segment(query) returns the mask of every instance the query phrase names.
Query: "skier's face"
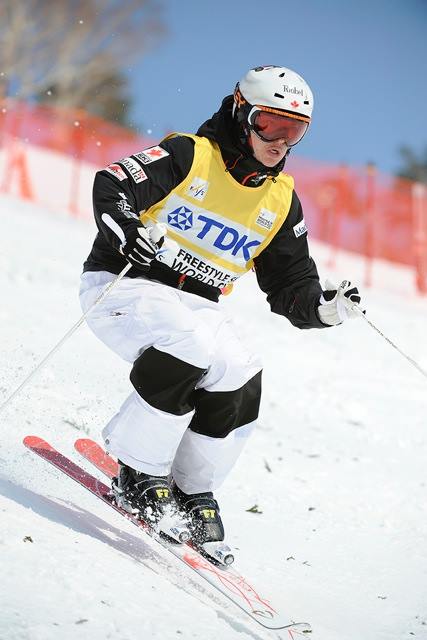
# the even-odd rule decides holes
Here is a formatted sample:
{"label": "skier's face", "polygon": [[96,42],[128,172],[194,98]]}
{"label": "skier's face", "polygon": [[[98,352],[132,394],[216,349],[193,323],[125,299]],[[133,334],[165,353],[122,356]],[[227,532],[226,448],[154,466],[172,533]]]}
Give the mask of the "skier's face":
{"label": "skier's face", "polygon": [[266,167],[273,167],[279,163],[284,157],[288,149],[285,140],[281,138],[267,142],[263,141],[255,134],[251,130],[250,135],[250,140],[254,157]]}

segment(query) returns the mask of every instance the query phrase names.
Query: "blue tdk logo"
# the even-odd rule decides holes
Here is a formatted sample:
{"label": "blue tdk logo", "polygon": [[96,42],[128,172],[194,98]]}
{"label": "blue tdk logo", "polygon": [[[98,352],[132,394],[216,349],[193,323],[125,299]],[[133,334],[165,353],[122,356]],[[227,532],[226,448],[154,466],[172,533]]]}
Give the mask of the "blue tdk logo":
{"label": "blue tdk logo", "polygon": [[172,212],[168,214],[168,224],[173,227],[175,227],[183,231],[190,229],[193,225],[193,214],[191,210],[184,206],[181,206]]}
{"label": "blue tdk logo", "polygon": [[[223,252],[231,252],[232,256],[242,257],[247,263],[252,257],[252,255],[261,242],[257,240],[250,240],[247,234],[240,235],[238,230],[204,214],[197,214],[197,220],[196,227],[193,231],[197,238],[204,240],[204,244],[210,245]],[[167,215],[168,224],[182,231],[187,231],[194,228],[193,212],[185,206],[181,206],[176,209]]]}
{"label": "blue tdk logo", "polygon": [[234,228],[226,225],[216,220],[203,215],[198,215],[198,222],[204,223],[203,227],[197,235],[198,238],[203,239],[206,237],[214,247],[226,252],[231,251],[232,255],[236,256],[241,252],[246,262],[250,260],[253,252],[258,245],[262,244],[257,240],[249,240],[248,235],[244,234],[240,236],[239,232]]}

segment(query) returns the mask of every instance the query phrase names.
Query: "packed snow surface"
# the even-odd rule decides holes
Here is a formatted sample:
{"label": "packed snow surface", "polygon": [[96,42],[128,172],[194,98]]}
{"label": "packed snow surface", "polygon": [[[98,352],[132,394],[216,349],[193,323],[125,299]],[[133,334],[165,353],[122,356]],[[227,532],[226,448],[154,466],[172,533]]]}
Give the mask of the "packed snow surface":
{"label": "packed snow surface", "polygon": [[[238,557],[237,566],[259,590],[293,619],[311,622],[313,640],[419,640],[427,638],[427,381],[361,319],[327,330],[298,331],[285,319],[271,314],[252,273],[242,279],[232,295],[221,301],[253,348],[262,354],[265,367],[260,425],[226,483],[217,493],[231,546]],[[23,447],[22,438],[28,434],[39,434],[77,462],[81,461],[72,446],[75,438],[89,436],[100,441],[100,430],[129,392],[128,367],[82,326],[1,416],[0,461],[0,639],[5,640],[192,640],[268,639],[278,636],[260,628],[223,599],[118,514]],[[3,197],[0,201],[1,253],[0,400],[4,400],[81,315],[77,297],[79,274],[95,233],[90,223],[43,211],[28,203]],[[362,290],[369,319],[427,370],[427,301],[415,295],[409,272],[382,264],[375,270],[373,288]],[[357,257],[340,255],[334,270],[327,266],[328,250],[312,241],[311,245],[322,279],[363,281],[363,264]]]}

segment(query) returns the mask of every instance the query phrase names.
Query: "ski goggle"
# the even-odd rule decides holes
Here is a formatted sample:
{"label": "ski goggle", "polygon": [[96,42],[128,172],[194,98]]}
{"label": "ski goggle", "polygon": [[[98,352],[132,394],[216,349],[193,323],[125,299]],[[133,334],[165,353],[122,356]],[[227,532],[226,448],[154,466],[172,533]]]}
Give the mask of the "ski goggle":
{"label": "ski goggle", "polygon": [[307,131],[310,121],[309,117],[290,113],[286,113],[267,107],[258,105],[252,108],[248,116],[248,123],[251,129],[259,138],[265,142],[270,142],[279,139],[284,139],[288,148],[298,143]]}

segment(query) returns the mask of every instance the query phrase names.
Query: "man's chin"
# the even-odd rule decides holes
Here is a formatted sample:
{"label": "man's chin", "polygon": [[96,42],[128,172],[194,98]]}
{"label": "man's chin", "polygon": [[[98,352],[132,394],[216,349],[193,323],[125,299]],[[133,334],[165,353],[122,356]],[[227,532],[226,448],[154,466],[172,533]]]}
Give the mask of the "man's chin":
{"label": "man's chin", "polygon": [[284,156],[280,157],[279,156],[277,160],[271,159],[270,158],[265,160],[266,161],[261,163],[268,168],[272,168],[274,167],[282,161]]}

